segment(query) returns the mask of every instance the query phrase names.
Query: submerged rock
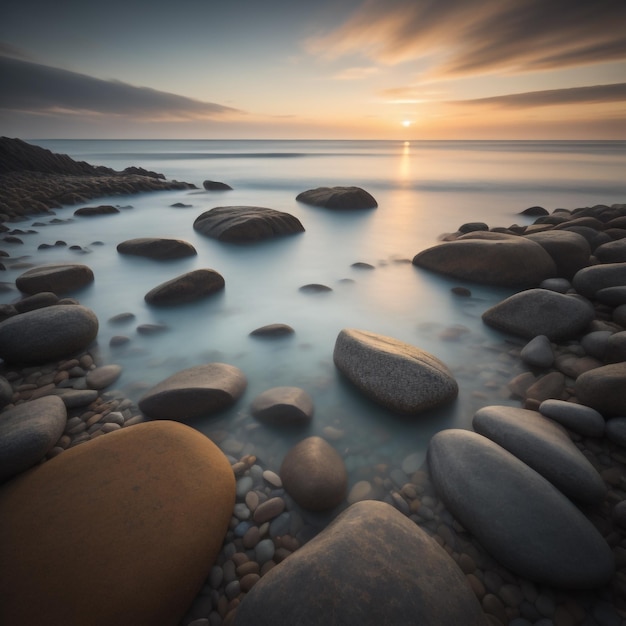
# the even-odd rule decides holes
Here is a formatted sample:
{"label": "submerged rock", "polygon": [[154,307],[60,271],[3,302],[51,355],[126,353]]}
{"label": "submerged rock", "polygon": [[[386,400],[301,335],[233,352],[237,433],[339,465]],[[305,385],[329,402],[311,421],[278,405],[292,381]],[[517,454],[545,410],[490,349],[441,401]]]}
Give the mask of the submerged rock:
{"label": "submerged rock", "polygon": [[269,425],[288,427],[299,427],[308,425],[312,420],[314,409],[313,400],[307,392],[297,387],[274,387],[263,392],[254,399],[251,406],[252,415],[259,420]]}
{"label": "submerged rock", "polygon": [[41,292],[52,292],[58,295],[66,294],[80,289],[94,282],[94,273],[88,266],[79,264],[52,264],[40,266],[28,270],[16,278],[16,285],[20,291],[31,295]]}
{"label": "submerged rock", "polygon": [[362,188],[354,186],[337,186],[335,187],[321,187],[304,191],[297,195],[296,200],[310,205],[339,210],[355,210],[376,208],[378,204],[374,197]]}
{"label": "submerged rock", "polygon": [[335,345],[333,357],[336,366],[359,390],[372,400],[393,411],[402,414],[415,414],[451,401],[457,397],[458,385],[445,364],[432,355],[416,347],[393,338],[365,331],[353,329],[344,329],[339,333]]}
{"label": "submerged rock", "polygon": [[138,238],[127,240],[117,245],[117,251],[121,254],[133,255],[138,256],[161,260],[177,259],[196,255],[197,253],[195,249],[192,245],[185,241],[175,239],[159,238]]}
{"label": "submerged rock", "polygon": [[199,269],[184,274],[161,284],[149,291],[144,298],[148,304],[162,306],[170,306],[194,302],[209,296],[224,289],[225,285],[224,279],[217,271],[210,269]]}
{"label": "submerged rock", "polygon": [[211,191],[221,191],[232,190],[231,186],[225,183],[219,181],[205,180],[203,184],[204,189]]}

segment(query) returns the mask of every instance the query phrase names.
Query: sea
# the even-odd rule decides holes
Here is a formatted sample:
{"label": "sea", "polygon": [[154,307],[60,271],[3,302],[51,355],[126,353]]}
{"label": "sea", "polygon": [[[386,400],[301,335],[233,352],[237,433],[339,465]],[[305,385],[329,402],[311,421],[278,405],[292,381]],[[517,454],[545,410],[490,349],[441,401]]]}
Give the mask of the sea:
{"label": "sea", "polygon": [[[115,204],[121,213],[90,218],[73,216],[76,205],[55,210],[55,215],[39,215],[17,225],[32,232],[22,236],[23,244],[6,244],[12,259],[2,277],[1,302],[18,299],[13,282],[30,265],[66,262],[89,264],[95,275],[94,283],[73,296],[95,311],[101,323],[96,346],[101,362],[122,364],[123,374],[114,387],[136,402],[154,384],[179,371],[201,363],[224,362],[240,367],[249,382],[245,394],[233,407],[217,415],[194,419],[189,424],[212,438],[233,458],[252,453],[276,472],[292,444],[312,434],[327,437],[344,458],[352,483],[380,466],[414,468],[423,463],[431,435],[445,428],[470,428],[475,410],[488,404],[520,404],[508,391],[507,382],[525,369],[514,354],[523,343],[485,327],[480,315],[513,291],[446,279],[411,265],[411,258],[466,222],[483,222],[494,228],[533,223],[520,212],[536,204],[550,210],[626,202],[626,141],[413,141],[219,140],[29,140],[35,144],[79,160],[120,170],[133,165],[164,174],[166,178],[195,184],[197,189],[100,198],[88,204]],[[334,341],[343,328],[367,330],[409,343],[441,359],[453,373],[461,388],[455,402],[417,416],[401,417],[367,399],[339,374],[333,362]],[[261,206],[296,215],[305,228],[305,233],[245,246],[218,242],[195,232],[192,223],[201,213],[218,206]],[[299,386],[313,398],[315,414],[309,427],[295,432],[268,427],[251,417],[250,404],[259,393],[278,386]],[[150,307],[143,297],[154,286],[197,268],[213,268],[225,278],[226,290],[198,303],[169,308]],[[376,197],[378,208],[338,213],[296,201],[298,193],[319,186],[360,186]],[[196,257],[164,262],[118,254],[116,244],[137,237],[180,238],[194,245]],[[272,340],[249,336],[252,330],[273,323],[289,324],[296,333]],[[223,181],[234,189],[225,192],[205,191],[203,180]],[[161,324],[167,329],[149,336],[137,332],[138,325]],[[323,293],[303,293],[299,287],[316,282],[331,288]],[[124,327],[108,320],[122,312],[135,315]],[[471,289],[471,297],[460,298],[450,290],[457,285]],[[109,346],[115,335],[130,337],[124,347]],[[68,246],[38,247],[63,240]]]}

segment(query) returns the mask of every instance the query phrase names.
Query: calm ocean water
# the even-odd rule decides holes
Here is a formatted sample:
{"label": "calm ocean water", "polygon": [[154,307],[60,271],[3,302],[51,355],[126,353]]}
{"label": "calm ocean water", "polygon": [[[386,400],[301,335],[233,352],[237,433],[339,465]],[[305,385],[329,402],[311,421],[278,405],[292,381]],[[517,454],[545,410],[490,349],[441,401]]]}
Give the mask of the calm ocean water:
{"label": "calm ocean water", "polygon": [[[491,226],[531,223],[518,212],[535,204],[554,209],[626,202],[626,142],[475,142],[46,140],[32,142],[88,163],[122,169],[132,164],[198,185],[198,190],[98,199],[98,203],[132,206],[117,215],[74,219],[72,206],[55,211],[65,224],[40,226],[8,252],[27,263],[80,262],[91,266],[97,280],[75,296],[97,313],[101,323],[98,342],[103,359],[125,366],[119,386],[136,400],[145,388],[186,367],[214,360],[240,366],[250,382],[246,393],[233,409],[219,416],[195,421],[193,426],[220,440],[226,452],[255,454],[276,470],[291,443],[308,434],[322,434],[329,425],[344,432],[334,444],[344,455],[354,478],[359,468],[380,463],[398,464],[408,453],[424,454],[431,434],[445,427],[469,428],[474,411],[485,404],[512,403],[502,388],[519,365],[506,357],[504,338],[481,324],[481,312],[510,292],[471,285],[472,299],[454,298],[449,288],[459,283],[425,273],[407,262],[419,251],[436,243],[442,233],[454,231],[465,221],[485,221]],[[364,400],[339,378],[331,359],[337,332],[348,326],[389,335],[429,351],[449,365],[461,385],[459,399],[451,406],[414,419],[400,419]],[[300,218],[305,234],[247,247],[223,244],[196,234],[192,221],[205,210],[225,205],[256,205],[286,211]],[[252,399],[267,388],[286,385],[301,386],[313,396],[317,412],[307,433],[285,434],[257,425],[247,410]],[[227,290],[203,303],[170,309],[149,308],[142,298],[149,289],[182,273],[202,267],[214,268],[224,276]],[[295,196],[307,188],[357,184],[372,193],[380,206],[374,211],[340,214],[296,203]],[[126,239],[145,236],[175,237],[191,242],[199,256],[166,263],[117,255],[116,245]],[[288,323],[297,331],[292,338],[268,341],[248,337],[252,329],[274,322]],[[169,331],[150,337],[137,335],[135,327],[147,323],[166,323]],[[201,183],[206,179],[226,182],[235,189],[228,192],[205,192]],[[137,318],[126,327],[115,327],[106,320],[121,312],[133,312]],[[334,290],[325,294],[302,294],[297,288],[308,283],[323,283]],[[61,248],[37,251],[38,245],[59,240],[84,248],[82,252]],[[109,349],[109,338],[120,333],[132,338],[126,348]],[[8,269],[2,280],[10,285],[24,269]],[[11,302],[18,294],[8,291],[0,293],[1,302]],[[374,271],[352,268],[354,262],[372,263]],[[31,221],[49,224],[51,216]],[[192,206],[173,209],[176,201]]]}

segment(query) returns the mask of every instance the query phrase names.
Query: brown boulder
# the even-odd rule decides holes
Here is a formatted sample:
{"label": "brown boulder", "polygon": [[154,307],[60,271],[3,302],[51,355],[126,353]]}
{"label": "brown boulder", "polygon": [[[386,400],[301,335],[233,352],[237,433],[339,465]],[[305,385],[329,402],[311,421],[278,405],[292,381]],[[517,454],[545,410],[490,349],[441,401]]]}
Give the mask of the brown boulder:
{"label": "brown boulder", "polygon": [[377,202],[371,194],[361,188],[354,186],[342,187],[344,186],[338,186],[334,187],[321,187],[305,191],[297,195],[296,200],[306,204],[337,210],[354,210],[375,208],[378,206]]}
{"label": "brown boulder", "polygon": [[144,296],[145,301],[149,304],[157,306],[173,306],[197,301],[224,289],[225,285],[224,279],[217,271],[210,269],[199,269],[184,274],[161,284],[155,287]]}
{"label": "brown boulder", "polygon": [[31,295],[41,292],[52,292],[58,295],[70,293],[93,283],[94,279],[93,271],[88,266],[79,264],[52,264],[31,268],[16,278],[16,285],[20,291]]}

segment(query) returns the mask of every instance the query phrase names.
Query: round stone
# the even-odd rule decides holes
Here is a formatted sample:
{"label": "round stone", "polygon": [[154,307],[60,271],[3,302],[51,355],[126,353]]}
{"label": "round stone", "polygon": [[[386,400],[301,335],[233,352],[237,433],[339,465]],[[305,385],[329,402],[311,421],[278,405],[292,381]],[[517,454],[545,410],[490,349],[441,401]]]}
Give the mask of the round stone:
{"label": "round stone", "polygon": [[605,417],[611,417],[626,416],[626,377],[626,362],[620,362],[592,369],[580,375],[575,381],[575,394],[580,402],[595,409]]}
{"label": "round stone", "polygon": [[277,387],[267,390],[256,397],[253,401],[251,407],[251,412],[254,417],[263,422],[274,426],[289,427],[299,427],[308,425],[312,419],[314,410],[312,398],[306,391],[297,387]]}
{"label": "round stone", "polygon": [[352,186],[338,186],[334,187],[320,187],[302,192],[297,195],[296,200],[306,204],[337,210],[356,210],[376,208],[378,206],[377,202],[371,194],[360,187]]}
{"label": "round stone", "polygon": [[29,294],[35,294],[41,292],[52,292],[58,295],[74,292],[94,282],[94,273],[87,265],[73,264],[53,264],[31,268],[16,278],[16,285],[20,291]]}
{"label": "round stone", "polygon": [[207,297],[224,289],[225,285],[224,279],[217,271],[210,269],[199,269],[184,274],[157,286],[148,292],[143,298],[148,304],[160,306],[171,306],[193,302]]}
{"label": "round stone", "polygon": [[117,245],[117,251],[122,254],[138,256],[160,260],[166,260],[183,258],[197,255],[195,248],[188,242],[176,239],[158,238],[137,238],[135,239],[127,240]]}
{"label": "round stone", "polygon": [[605,427],[605,421],[602,415],[594,409],[581,404],[554,399],[548,399],[541,403],[539,407],[539,411],[542,415],[559,423],[567,428],[584,436],[599,438],[603,436]]}

